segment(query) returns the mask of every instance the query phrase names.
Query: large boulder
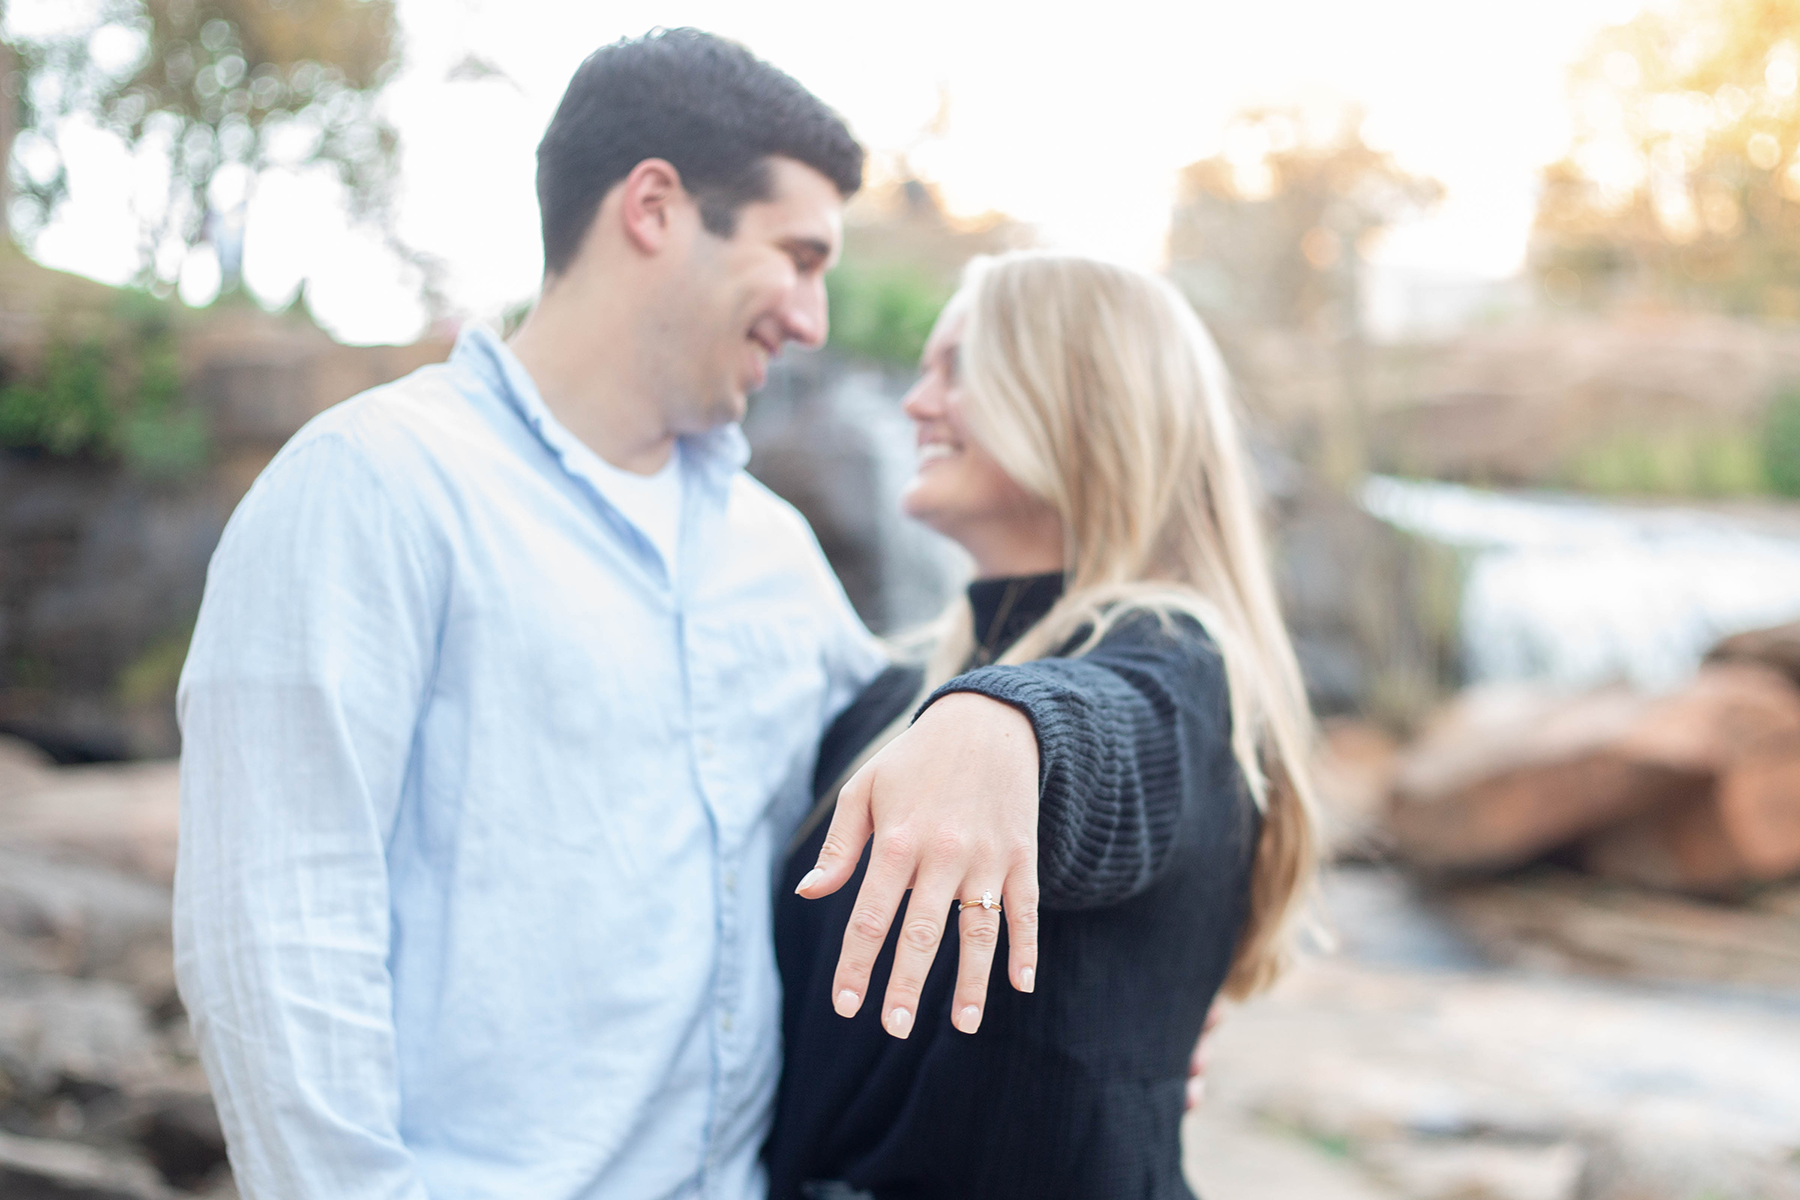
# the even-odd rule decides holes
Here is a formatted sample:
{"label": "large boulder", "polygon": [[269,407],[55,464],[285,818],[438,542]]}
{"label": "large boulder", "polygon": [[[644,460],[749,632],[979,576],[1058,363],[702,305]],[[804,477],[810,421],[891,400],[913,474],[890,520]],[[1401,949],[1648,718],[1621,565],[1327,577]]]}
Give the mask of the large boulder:
{"label": "large boulder", "polygon": [[1758,663],[1778,670],[1800,686],[1800,620],[1770,628],[1746,631],[1723,639],[1708,652],[1708,661]]}
{"label": "large boulder", "polygon": [[1703,894],[1732,894],[1747,885],[1777,881],[1800,872],[1800,742],[1791,747],[1751,757],[1728,768],[1707,794],[1659,807],[1596,836],[1585,849],[1584,865],[1595,874],[1630,882]]}
{"label": "large boulder", "polygon": [[[1648,814],[1683,812],[1708,801],[1720,779],[1780,747],[1800,745],[1800,692],[1780,674],[1761,665],[1730,663],[1706,666],[1686,689],[1654,699],[1618,687],[1570,697],[1517,686],[1469,692],[1444,711],[1402,757],[1389,823],[1399,849],[1412,861],[1429,867],[1490,870],[1512,867]],[[1782,805],[1748,798],[1740,805],[1749,829]]]}
{"label": "large boulder", "polygon": [[1709,787],[1696,794],[1668,799],[1593,837],[1584,849],[1584,865],[1596,874],[1628,882],[1700,893],[1725,894],[1750,884],[1776,881],[1800,871],[1800,691],[1783,673],[1758,661],[1728,660],[1704,668],[1691,687],[1663,702],[1632,735],[1638,752],[1698,766],[1709,773]]}
{"label": "large boulder", "polygon": [[1491,870],[1517,866],[1661,800],[1704,788],[1705,775],[1632,760],[1619,749],[1645,711],[1648,702],[1624,688],[1565,698],[1526,687],[1472,688],[1436,716],[1401,759],[1388,826],[1403,857],[1432,869]]}

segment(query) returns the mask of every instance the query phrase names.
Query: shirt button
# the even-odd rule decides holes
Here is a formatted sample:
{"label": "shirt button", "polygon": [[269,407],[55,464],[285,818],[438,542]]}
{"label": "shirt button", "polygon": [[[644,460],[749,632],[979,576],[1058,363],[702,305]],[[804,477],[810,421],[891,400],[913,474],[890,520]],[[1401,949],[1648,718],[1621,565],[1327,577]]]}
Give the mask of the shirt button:
{"label": "shirt button", "polygon": [[720,1020],[721,1028],[727,1032],[731,1032],[733,1025],[733,1020],[731,1014],[727,1013],[722,1015]]}
{"label": "shirt button", "polygon": [[714,751],[714,744],[710,738],[704,737],[699,740],[699,751],[702,757],[712,758]]}
{"label": "shirt button", "polygon": [[728,893],[735,893],[737,882],[737,878],[735,872],[727,871],[724,877],[724,884],[725,888]]}

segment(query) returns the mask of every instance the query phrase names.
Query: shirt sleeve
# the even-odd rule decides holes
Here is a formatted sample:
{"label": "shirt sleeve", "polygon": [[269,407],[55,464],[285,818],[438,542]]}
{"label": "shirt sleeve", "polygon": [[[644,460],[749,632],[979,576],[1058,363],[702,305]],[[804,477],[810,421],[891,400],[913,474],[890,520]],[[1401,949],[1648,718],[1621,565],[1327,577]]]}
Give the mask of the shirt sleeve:
{"label": "shirt sleeve", "polygon": [[1155,613],[1127,616],[1087,655],[981,668],[954,678],[934,692],[928,703],[952,692],[974,692],[1016,706],[1032,722],[1040,753],[1039,884],[1045,909],[1092,909],[1122,902],[1149,887],[1168,860],[1187,790],[1210,778],[1216,755],[1230,753],[1230,717],[1222,662],[1209,639],[1189,617],[1174,617],[1167,626]]}
{"label": "shirt sleeve", "polygon": [[178,699],[183,736],[179,859],[174,893],[177,978],[214,1091],[239,1187],[246,1197],[423,1200],[427,1195],[399,1133],[400,1097],[389,969],[390,913],[385,847],[397,817],[415,724],[434,669],[444,572],[422,545],[422,523],[402,509],[354,442],[329,433],[283,453],[260,478],[229,523],[213,560]]}

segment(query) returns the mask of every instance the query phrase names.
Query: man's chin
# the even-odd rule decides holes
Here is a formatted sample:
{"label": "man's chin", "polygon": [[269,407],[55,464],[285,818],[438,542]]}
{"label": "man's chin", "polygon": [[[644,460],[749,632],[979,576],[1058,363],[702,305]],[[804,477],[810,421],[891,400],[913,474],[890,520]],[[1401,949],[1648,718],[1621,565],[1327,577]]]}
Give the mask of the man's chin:
{"label": "man's chin", "polygon": [[747,412],[748,398],[746,391],[738,391],[720,399],[709,414],[712,419],[711,424],[715,427],[742,422]]}

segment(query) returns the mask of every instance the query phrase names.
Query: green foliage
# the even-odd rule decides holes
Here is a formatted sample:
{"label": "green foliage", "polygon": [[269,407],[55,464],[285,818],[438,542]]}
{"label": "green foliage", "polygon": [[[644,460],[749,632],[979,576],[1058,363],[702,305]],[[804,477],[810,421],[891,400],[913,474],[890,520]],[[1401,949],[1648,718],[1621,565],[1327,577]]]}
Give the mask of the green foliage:
{"label": "green foliage", "polygon": [[38,372],[0,387],[0,446],[38,451],[60,457],[119,458],[139,474],[156,479],[182,478],[206,463],[209,446],[203,415],[183,398],[175,334],[162,305],[147,297],[128,294],[110,328],[112,337],[53,338]]}
{"label": "green foliage", "polygon": [[127,706],[139,706],[161,703],[174,693],[187,656],[192,634],[191,626],[157,640],[119,673],[115,687],[119,700]]}
{"label": "green foliage", "polygon": [[1770,490],[1780,495],[1800,498],[1800,390],[1790,390],[1779,395],[1770,403],[1765,417],[1762,441],[1763,467]]}
{"label": "green foliage", "polygon": [[0,390],[0,445],[41,449],[59,457],[97,451],[110,443],[115,417],[107,398],[106,349],[95,340],[75,345],[60,343],[50,346],[42,373],[35,379],[15,381]]}
{"label": "green foliage", "polygon": [[1703,431],[1680,430],[1623,433],[1575,454],[1564,473],[1566,482],[1575,488],[1599,494],[1720,498],[1763,494],[1771,483],[1755,437],[1748,431],[1726,429]]}
{"label": "green foliage", "polygon": [[830,345],[847,353],[892,366],[908,368],[915,366],[939,312],[952,293],[952,289],[909,267],[896,265],[865,265],[845,261],[831,275],[828,282]]}

